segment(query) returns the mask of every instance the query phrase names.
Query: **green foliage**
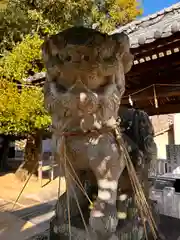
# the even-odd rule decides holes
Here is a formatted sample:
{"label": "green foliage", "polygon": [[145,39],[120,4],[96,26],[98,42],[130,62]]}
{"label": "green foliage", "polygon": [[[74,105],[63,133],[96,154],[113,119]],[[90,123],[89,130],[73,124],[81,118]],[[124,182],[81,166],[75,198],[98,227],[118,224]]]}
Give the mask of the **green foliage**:
{"label": "green foliage", "polygon": [[0,59],[0,77],[4,77],[7,79],[13,79],[21,81],[25,78],[26,78],[31,74],[38,72],[41,72],[43,69],[43,64],[41,58],[41,54],[40,47],[43,41],[43,39],[42,41],[36,33],[34,36],[27,35],[23,41],[21,43],[14,47],[14,49],[7,56]]}
{"label": "green foliage", "polygon": [[[92,1],[86,0],[57,0],[53,1],[49,0],[40,0],[31,2],[33,1],[28,1],[29,7],[41,12],[44,18],[44,19],[48,19],[52,23],[59,23],[62,29],[75,25],[79,24],[83,24],[91,27],[94,24],[98,26],[98,29],[104,32],[108,32],[114,30],[118,26],[126,23],[134,19],[143,12],[140,8],[140,2],[136,0],[96,0]],[[25,1],[27,5],[27,1],[25,0]]]}
{"label": "green foliage", "polygon": [[34,133],[40,129],[46,129],[51,122],[50,118],[47,112],[45,111],[43,102],[44,96],[41,88],[29,86],[23,86],[20,90],[18,85],[11,80],[18,80],[23,83],[23,79],[27,78],[30,74],[44,70],[41,58],[41,54],[40,47],[43,40],[36,34],[33,36],[27,35],[22,42],[18,44],[13,48],[12,52],[10,52],[5,56],[0,59],[0,125],[0,134],[13,134]]}
{"label": "green foliage", "polygon": [[97,27],[100,31],[109,33],[119,26],[124,25],[133,20],[138,16],[142,14],[142,9],[140,8],[140,4],[138,1],[134,0],[107,0],[99,7],[96,5],[93,6],[92,15],[92,23],[98,24],[97,25]]}
{"label": "green foliage", "polygon": [[41,88],[36,87],[26,86],[22,87],[22,89],[18,89],[17,85],[12,82],[1,79],[0,82],[0,100],[1,98],[0,105],[0,134],[16,134],[31,133],[35,133],[38,129],[42,129],[46,128],[50,125],[51,121],[50,117],[45,110],[43,106],[43,93]]}
{"label": "green foliage", "polygon": [[6,51],[10,51],[15,47],[17,43],[21,42],[27,34],[32,34],[36,33],[37,34],[41,37],[47,34],[52,34],[59,30],[59,28],[55,25],[57,24],[51,24],[48,19],[44,19],[41,11],[37,11],[32,9],[29,9],[27,4],[25,5],[22,4],[21,1],[15,0],[10,0],[8,5],[4,9],[0,8],[0,53],[3,57],[6,53]]}
{"label": "green foliage", "polygon": [[25,3],[29,2],[28,7],[32,9],[36,9],[39,13],[40,10],[44,19],[48,19],[53,24],[59,23],[61,30],[71,26],[79,24],[83,24],[90,27],[97,25],[98,29],[104,32],[109,32],[113,30],[120,25],[125,24],[133,20],[142,13],[142,9],[140,7],[140,2],[137,0],[96,0],[92,1],[86,0],[54,0],[56,1],[49,0],[45,0],[33,1],[32,5],[32,1],[22,0],[20,1]]}
{"label": "green foliage", "polygon": [[41,0],[10,0],[6,8],[0,10],[0,24],[1,28],[0,35],[0,50],[1,54],[4,54],[5,50],[12,50],[16,43],[23,40],[23,38],[26,34],[30,34],[35,32],[41,37],[45,35],[54,33],[61,30],[65,29],[74,25],[82,24],[89,27],[96,26],[100,30],[104,32],[109,32],[113,30],[118,26],[125,24],[135,18],[142,13],[142,9],[140,9],[140,5],[138,0],[91,0]]}
{"label": "green foliage", "polygon": [[23,83],[23,79],[25,79],[31,74],[44,70],[41,55],[40,47],[43,40],[36,34],[32,35],[34,36],[27,35],[22,42],[18,44],[13,48],[12,52],[10,52],[5,56],[0,59],[0,125],[0,134],[13,134],[34,133],[40,129],[46,129],[50,123],[50,118],[48,114],[44,109],[43,98],[44,100],[42,89],[35,87],[30,86],[24,87],[20,90],[18,88],[16,84],[11,81],[14,80],[18,80]]}
{"label": "green foliage", "polygon": [[24,36],[30,32],[31,32],[32,24],[33,24],[25,12],[18,7],[16,8],[12,8],[8,7],[0,11],[0,29],[1,27],[0,36],[0,51],[2,55],[6,49],[7,51],[11,50],[14,47],[17,42],[22,41],[23,37]]}

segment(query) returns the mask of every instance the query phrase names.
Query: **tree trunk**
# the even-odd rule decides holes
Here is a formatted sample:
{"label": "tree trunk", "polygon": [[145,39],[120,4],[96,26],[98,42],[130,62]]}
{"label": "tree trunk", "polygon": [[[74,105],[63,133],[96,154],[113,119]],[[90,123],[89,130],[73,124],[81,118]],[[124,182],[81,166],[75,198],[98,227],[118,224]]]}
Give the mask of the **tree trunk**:
{"label": "tree trunk", "polygon": [[30,174],[35,175],[37,175],[38,165],[38,163],[41,157],[41,148],[42,138],[41,134],[37,133],[36,135],[30,135],[28,136],[26,145],[25,150],[24,162],[20,165],[15,174],[17,178],[21,181],[26,181]]}
{"label": "tree trunk", "polygon": [[9,150],[9,146],[10,140],[9,136],[3,136],[2,149],[1,147],[0,153],[1,157],[0,155],[0,167],[1,171],[4,171],[8,169],[7,164]]}

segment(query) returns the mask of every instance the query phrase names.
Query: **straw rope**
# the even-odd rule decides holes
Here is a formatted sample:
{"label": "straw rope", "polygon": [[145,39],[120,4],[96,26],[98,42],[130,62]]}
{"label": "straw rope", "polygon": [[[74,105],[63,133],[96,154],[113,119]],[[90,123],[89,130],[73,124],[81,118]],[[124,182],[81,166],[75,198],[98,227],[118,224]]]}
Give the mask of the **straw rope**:
{"label": "straw rope", "polygon": [[[144,193],[143,188],[139,180],[133,164],[124,143],[118,126],[114,127],[113,129],[116,140],[117,143],[119,147],[119,150],[122,149],[124,153],[124,159],[126,168],[127,166],[128,173],[134,193],[134,196],[137,207],[139,211],[142,222],[144,227],[145,235],[146,239],[148,239],[146,227],[146,222],[147,222],[149,226],[153,236],[153,239],[158,239],[157,234],[158,229],[157,228],[155,221],[152,214],[151,209],[147,201]],[[66,154],[62,153],[64,157],[64,161],[67,162],[73,172],[75,176],[75,179],[72,175],[68,170],[66,170],[72,179],[72,180],[76,182],[80,188],[81,190],[87,198],[91,205],[93,203],[92,202],[88,196],[76,173],[76,172]],[[64,135],[64,139],[68,134],[61,134]],[[102,132],[105,132],[110,129],[109,128]],[[85,224],[83,217],[82,219],[84,224]],[[78,203],[78,205],[78,210],[80,207]],[[80,210],[80,212],[82,218],[82,213]],[[99,132],[95,132],[96,135]],[[73,136],[75,135],[77,134],[73,134]],[[63,141],[64,143],[65,145],[65,141]],[[77,197],[76,195],[76,199],[77,201]]]}
{"label": "straw rope", "polygon": [[120,131],[118,127],[115,127],[114,130],[115,135],[118,146],[123,149],[124,155],[125,164],[127,168],[129,177],[131,182],[134,193],[135,200],[137,205],[137,207],[140,213],[141,219],[143,222],[146,238],[147,239],[148,239],[147,234],[145,223],[147,220],[147,224],[148,223],[154,239],[157,239],[157,232],[158,230],[150,208],[145,196],[143,189],[136,173],[135,169],[128,152],[122,139]]}

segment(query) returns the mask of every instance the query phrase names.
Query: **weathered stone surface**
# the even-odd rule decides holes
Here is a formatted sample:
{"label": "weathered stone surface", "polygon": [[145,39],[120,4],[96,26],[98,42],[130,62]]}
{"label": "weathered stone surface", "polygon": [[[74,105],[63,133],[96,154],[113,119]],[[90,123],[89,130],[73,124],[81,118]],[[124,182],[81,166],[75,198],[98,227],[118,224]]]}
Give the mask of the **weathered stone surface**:
{"label": "weathered stone surface", "polygon": [[[133,193],[132,189],[125,166],[123,149],[117,143],[113,128],[117,125],[118,112],[122,96],[125,90],[125,74],[131,69],[133,58],[130,53],[129,38],[123,33],[111,35],[103,34],[95,30],[81,27],[73,27],[49,38],[43,44],[42,49],[44,62],[47,69],[47,77],[44,88],[45,105],[52,117],[53,135],[53,149],[55,158],[59,164],[66,178],[67,190],[59,199],[56,206],[56,216],[51,225],[52,240],[56,235],[60,236],[66,233],[68,229],[62,227],[67,225],[70,220],[69,217],[77,219],[81,207],[83,216],[85,211],[87,211],[88,203],[85,195],[89,193],[90,186],[96,185],[98,188],[96,201],[86,220],[90,234],[90,239],[97,240],[101,239],[108,240],[117,237],[116,230],[119,221],[118,216],[124,216],[128,215],[126,201],[129,197],[133,197]],[[137,147],[135,153],[132,157],[140,174],[143,163],[143,150],[139,151],[139,146],[137,141]],[[77,231],[79,221],[75,221],[76,225],[71,228],[75,239],[88,238],[86,230]],[[133,151],[131,144],[127,143],[129,153]],[[116,205],[118,199],[123,204]],[[79,179],[82,184],[79,188]],[[147,177],[148,172],[144,173]],[[76,234],[82,235],[77,237]],[[82,188],[86,185],[86,189]]]}
{"label": "weathered stone surface", "polygon": [[[118,182],[119,177],[125,166],[123,159],[122,150],[119,149],[112,131],[104,129],[115,126],[118,115],[118,111],[122,95],[125,89],[125,81],[124,74],[130,70],[133,58],[129,50],[129,41],[127,36],[123,33],[110,36],[99,32],[95,30],[81,27],[73,27],[51,37],[45,41],[42,47],[43,57],[47,71],[47,78],[44,89],[45,103],[47,109],[52,117],[52,123],[54,130],[53,138],[54,142],[54,153],[58,162],[62,165],[62,169],[66,177],[67,183],[67,192],[59,199],[56,209],[56,216],[57,220],[55,225],[58,226],[67,222],[69,211],[71,216],[76,216],[80,207],[88,206],[82,192],[79,190],[72,176],[76,178],[74,170],[79,178],[83,182],[82,170],[88,172],[92,173],[89,180],[93,185],[93,176],[98,186],[98,196],[90,215],[90,225],[95,234],[105,239],[109,239],[116,228],[118,221],[116,211],[116,202]],[[69,200],[72,209],[68,208],[67,199]],[[64,131],[66,136],[62,137]],[[79,201],[79,206],[75,203]],[[63,151],[64,156],[60,155]]]}
{"label": "weathered stone surface", "polygon": [[[79,231],[73,226],[71,229],[73,235],[72,239],[82,239],[85,233],[85,239],[90,239],[97,240],[101,239],[108,240],[115,238],[115,234],[119,219],[118,216],[127,215],[123,206],[128,198],[133,196],[132,188],[129,180],[127,186],[127,190],[123,188],[124,183],[128,181],[128,176],[127,171],[124,171],[125,166],[123,149],[118,144],[113,129],[117,124],[118,112],[122,96],[125,90],[125,74],[131,69],[133,58],[130,53],[129,38],[123,33],[111,35],[103,34],[95,30],[81,27],[73,27],[51,37],[45,41],[42,47],[44,63],[47,69],[47,77],[44,89],[45,105],[52,117],[53,133],[53,149],[56,160],[60,165],[66,178],[67,190],[59,199],[56,206],[56,218],[51,222],[53,232],[60,236],[68,231],[67,225],[71,218],[77,217],[81,207],[83,216],[88,206],[88,202],[85,196],[84,191],[88,193],[89,187],[82,189],[88,180],[91,185],[97,185],[98,188],[97,197],[92,210],[90,212],[88,226],[91,237],[87,236],[87,231]],[[143,163],[143,150],[139,151],[139,146],[137,141],[138,146],[136,153],[133,157],[135,162],[140,161],[139,165],[135,164],[140,173]],[[117,215],[117,199],[124,203],[119,205]],[[82,184],[79,188],[79,179]],[[143,128],[145,124],[143,121],[142,130]],[[130,147],[129,143],[126,147]],[[130,153],[132,149],[128,149]],[[124,178],[120,177],[124,174]],[[118,192],[118,187],[121,188]]]}

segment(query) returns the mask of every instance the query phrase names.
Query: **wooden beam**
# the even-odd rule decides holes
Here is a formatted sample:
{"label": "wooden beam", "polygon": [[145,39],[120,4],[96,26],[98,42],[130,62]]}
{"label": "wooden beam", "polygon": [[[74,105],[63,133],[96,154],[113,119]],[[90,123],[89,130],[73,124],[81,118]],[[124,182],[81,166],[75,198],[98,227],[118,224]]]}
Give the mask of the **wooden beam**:
{"label": "wooden beam", "polygon": [[[154,91],[153,86],[144,90],[138,89],[130,90],[132,91],[125,92],[125,96],[122,99],[122,104],[128,104],[129,102],[129,95],[131,96],[132,100],[136,102],[139,101],[139,102],[142,101],[153,100],[154,98]],[[163,97],[167,97],[180,96],[180,85],[178,86],[174,85],[176,86],[155,86],[155,91],[157,98],[157,99]]]}
{"label": "wooden beam", "polygon": [[[151,105],[149,105],[141,107],[140,105],[136,106],[136,108],[143,110],[148,113],[149,116],[158,115],[178,113],[180,112],[180,100],[179,103],[174,103],[176,104],[171,103],[159,105],[158,109],[157,107],[156,109],[155,106]],[[120,112],[122,112],[130,106],[125,105],[121,105],[119,111]]]}
{"label": "wooden beam", "polygon": [[166,51],[171,50],[173,55],[173,50],[180,47],[180,37],[179,39],[175,39],[174,42],[168,42],[167,40],[166,44],[158,47],[154,46],[154,48],[147,50],[143,52],[139,52],[135,53],[135,60],[139,60],[140,59],[148,56],[150,57],[155,54],[157,54],[158,56],[158,54],[163,52],[165,56],[163,57],[167,56],[166,53]]}
{"label": "wooden beam", "polygon": [[139,90],[147,87],[148,86],[160,84],[166,84],[172,87],[174,83],[174,86],[179,85],[180,87],[180,80],[178,76],[180,76],[180,71],[175,71],[173,72],[169,72],[166,74],[162,74],[147,73],[146,75],[142,75],[138,77],[140,78],[135,78],[136,80],[136,82],[131,81],[131,78],[127,78],[126,80],[126,84],[128,84],[128,87],[126,88],[126,92],[124,96],[127,95],[131,94],[139,89]]}
{"label": "wooden beam", "polygon": [[155,106],[150,106],[146,108],[143,108],[143,110],[147,112],[150,116],[163,114],[167,114],[180,113],[180,101],[179,103],[173,104],[167,104],[161,105],[157,108],[153,107]]}
{"label": "wooden beam", "polygon": [[131,70],[126,76],[132,77],[137,74],[146,73],[148,71],[157,71],[157,69],[166,69],[166,67],[177,66],[180,64],[180,52],[167,56],[166,56],[162,58],[157,58],[159,59],[149,61],[135,65],[134,64]]}
{"label": "wooden beam", "polygon": [[180,70],[167,69],[167,72],[165,69],[164,72],[160,72],[162,71],[153,72],[153,69],[151,72],[143,73],[138,76],[133,77],[131,76],[129,77],[128,75],[126,78],[126,84],[130,85],[129,86],[129,90],[134,91],[134,89],[141,88],[154,84],[180,84],[179,75],[180,77]]}

